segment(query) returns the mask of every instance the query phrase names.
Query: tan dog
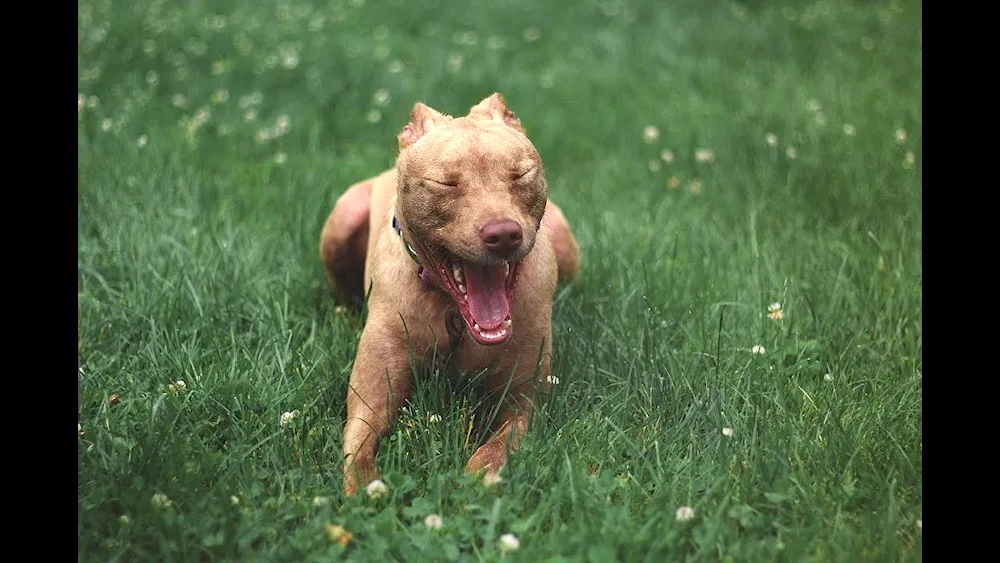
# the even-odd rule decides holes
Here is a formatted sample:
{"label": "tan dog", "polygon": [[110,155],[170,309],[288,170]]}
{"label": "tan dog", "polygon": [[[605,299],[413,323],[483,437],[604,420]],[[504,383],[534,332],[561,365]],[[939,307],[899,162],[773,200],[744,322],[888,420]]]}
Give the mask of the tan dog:
{"label": "tan dog", "polygon": [[418,102],[398,139],[400,152],[394,168],[349,188],[338,200],[322,231],[320,250],[329,281],[340,298],[358,305],[368,292],[368,313],[351,375],[344,432],[344,491],[349,495],[380,475],[374,462],[379,438],[387,434],[400,406],[409,398],[412,381],[410,345],[418,361],[450,353],[458,370],[490,370],[486,382],[491,396],[503,396],[488,437],[468,461],[466,471],[498,472],[528,426],[529,408],[537,393],[549,387],[552,301],[558,280],[573,279],[578,269],[578,246],[561,211],[547,199],[547,186],[540,157],[500,95],[494,94],[472,108],[467,117],[453,118]]}

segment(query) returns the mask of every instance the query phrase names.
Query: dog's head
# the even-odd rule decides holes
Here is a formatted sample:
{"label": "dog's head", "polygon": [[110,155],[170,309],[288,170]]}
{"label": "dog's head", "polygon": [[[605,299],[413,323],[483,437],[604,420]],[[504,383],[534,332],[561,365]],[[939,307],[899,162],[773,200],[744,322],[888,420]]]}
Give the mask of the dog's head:
{"label": "dog's head", "polygon": [[397,212],[408,242],[444,288],[450,293],[475,340],[484,345],[500,344],[509,338],[512,330],[511,308],[520,262],[533,248],[547,202],[547,187],[540,157],[500,95],[495,93],[472,108],[467,116],[456,118],[443,114],[421,103],[415,105],[408,123],[399,135]]}

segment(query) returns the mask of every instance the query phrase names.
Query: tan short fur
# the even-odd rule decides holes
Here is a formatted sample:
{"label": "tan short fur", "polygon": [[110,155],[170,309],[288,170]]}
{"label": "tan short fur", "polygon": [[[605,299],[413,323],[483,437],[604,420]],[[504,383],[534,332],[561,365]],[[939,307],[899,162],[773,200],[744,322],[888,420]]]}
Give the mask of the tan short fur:
{"label": "tan short fur", "polygon": [[[578,246],[560,209],[547,199],[547,186],[540,157],[500,95],[494,94],[472,108],[466,117],[452,118],[418,102],[399,137],[400,153],[394,168],[351,187],[337,202],[321,234],[320,251],[328,278],[339,298],[358,304],[369,287],[368,312],[350,379],[344,435],[344,491],[350,495],[379,475],[374,461],[379,437],[387,435],[398,410],[409,397],[412,381],[409,353],[411,342],[418,358],[425,361],[436,351],[454,348],[453,363],[459,370],[490,370],[486,383],[491,395],[507,389],[488,437],[469,459],[467,471],[498,472],[528,426],[530,407],[538,393],[548,390],[552,344],[551,317],[553,295],[558,281],[572,279],[579,270]],[[435,249],[445,249],[452,260],[480,264],[496,264],[499,258],[484,246],[483,229],[489,222],[514,221],[523,229],[523,243],[508,261],[516,266],[510,310],[512,329],[507,341],[486,347],[470,337],[471,325],[461,328],[461,338],[448,330],[457,309],[455,295],[422,281],[403,241],[390,226],[395,214],[408,241],[428,268]]]}

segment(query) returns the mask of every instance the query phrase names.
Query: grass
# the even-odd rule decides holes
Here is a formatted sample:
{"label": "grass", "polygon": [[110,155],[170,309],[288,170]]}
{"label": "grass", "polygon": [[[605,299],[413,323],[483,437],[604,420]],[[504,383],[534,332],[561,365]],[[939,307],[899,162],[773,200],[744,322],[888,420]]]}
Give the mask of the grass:
{"label": "grass", "polygon": [[[79,2],[78,355],[79,359],[78,548],[80,561],[497,561],[502,533],[520,538],[512,561],[913,561],[922,559],[921,352],[921,6],[919,2],[637,2],[474,2],[460,9],[439,0],[213,2]],[[494,490],[464,477],[471,399],[459,374],[422,371],[412,403],[382,445],[379,461],[389,492],[384,498],[342,498],[339,464],[347,380],[363,318],[338,308],[325,283],[316,249],[321,225],[344,188],[392,164],[397,134],[416,100],[455,115],[498,90],[521,118],[546,164],[551,193],[575,228],[584,260],[581,279],[560,289],[555,302],[555,393]],[[353,534],[345,549],[325,534],[329,522]],[[431,512],[444,518],[440,531],[424,527]],[[781,302],[782,320],[767,317],[770,303]],[[674,518],[682,505],[695,511],[688,522]],[[284,427],[278,418],[291,410],[300,414]],[[166,494],[169,508],[151,501]]]}

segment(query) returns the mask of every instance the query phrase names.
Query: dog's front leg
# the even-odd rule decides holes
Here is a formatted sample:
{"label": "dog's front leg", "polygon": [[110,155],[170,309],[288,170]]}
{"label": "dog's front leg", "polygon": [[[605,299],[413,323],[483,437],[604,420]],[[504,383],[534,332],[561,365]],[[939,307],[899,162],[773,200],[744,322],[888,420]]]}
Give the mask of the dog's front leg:
{"label": "dog's front leg", "polygon": [[551,335],[541,343],[541,364],[536,363],[539,359],[537,348],[531,353],[520,356],[515,364],[513,356],[507,356],[499,369],[492,372],[487,383],[491,397],[501,397],[486,440],[471,457],[466,467],[467,472],[474,473],[486,469],[487,475],[495,475],[506,462],[508,452],[518,450],[520,439],[527,430],[536,399],[550,387]]}
{"label": "dog's front leg", "polygon": [[410,397],[412,376],[405,344],[388,334],[383,325],[370,319],[362,334],[351,376],[347,400],[347,419],[344,430],[343,451],[344,455],[343,484],[345,494],[349,496],[355,494],[359,486],[363,486],[380,476],[375,461],[379,438],[387,434],[396,418],[399,407]]}

